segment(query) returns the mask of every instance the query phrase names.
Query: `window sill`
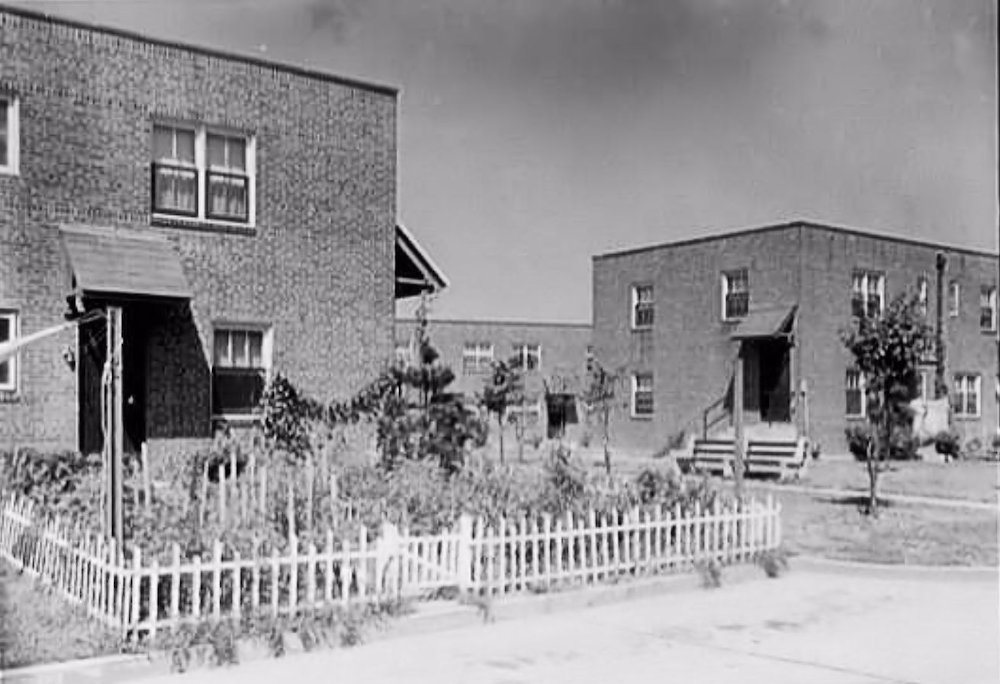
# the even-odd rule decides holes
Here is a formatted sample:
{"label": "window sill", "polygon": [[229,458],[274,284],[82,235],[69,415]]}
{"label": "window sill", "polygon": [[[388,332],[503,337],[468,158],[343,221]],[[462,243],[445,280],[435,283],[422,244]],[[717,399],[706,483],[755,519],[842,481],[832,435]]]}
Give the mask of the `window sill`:
{"label": "window sill", "polygon": [[631,329],[632,332],[649,332],[653,330],[653,325],[647,326],[632,326]]}
{"label": "window sill", "polygon": [[175,228],[220,234],[232,234],[250,236],[256,235],[257,229],[255,225],[203,219],[181,217],[158,214],[152,214],[150,224],[156,227]]}
{"label": "window sill", "polygon": [[633,414],[630,416],[632,420],[641,421],[650,421],[654,418],[652,414],[648,415],[639,415]]}
{"label": "window sill", "polygon": [[263,418],[262,414],[224,414],[220,415],[213,415],[211,419],[214,422],[226,423],[232,425],[248,425],[260,423]]}
{"label": "window sill", "polygon": [[988,335],[992,336],[997,334],[997,329],[995,328],[991,329],[987,329],[981,328],[980,331],[983,335]]}
{"label": "window sill", "polygon": [[7,176],[16,177],[20,175],[17,168],[7,167],[0,166],[0,176]]}
{"label": "window sill", "polygon": [[955,420],[962,421],[977,421],[982,419],[982,415],[962,414],[954,414],[953,417]]}
{"label": "window sill", "polygon": [[867,420],[867,416],[863,414],[848,414],[844,416],[846,420],[855,422],[859,421],[863,421]]}
{"label": "window sill", "polygon": [[5,404],[16,404],[21,403],[21,395],[15,388],[14,390],[8,389],[0,389],[0,405]]}

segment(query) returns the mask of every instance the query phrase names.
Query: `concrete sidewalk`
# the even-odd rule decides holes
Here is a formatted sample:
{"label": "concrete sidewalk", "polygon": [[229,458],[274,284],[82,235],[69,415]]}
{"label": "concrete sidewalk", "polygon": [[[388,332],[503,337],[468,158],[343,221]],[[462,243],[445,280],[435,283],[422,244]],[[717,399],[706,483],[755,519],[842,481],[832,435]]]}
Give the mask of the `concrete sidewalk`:
{"label": "concrete sidewalk", "polygon": [[884,578],[795,571],[784,578],[653,597],[635,601],[382,641],[352,649],[297,656],[226,669],[206,670],[143,681],[167,684],[234,683],[249,684],[292,678],[304,681],[343,679],[355,682],[511,683],[522,682],[593,684],[663,682],[678,676],[684,682],[797,684],[801,682],[856,683],[971,684],[1000,682],[1000,627],[997,583],[988,579],[955,583],[928,579]]}
{"label": "concrete sidewalk", "polygon": [[[891,493],[887,493],[880,491],[878,495],[880,500],[898,503],[975,510],[999,511],[998,502],[987,502],[962,499]],[[868,497],[868,489],[846,489],[815,487],[804,485],[797,485],[782,483],[772,483],[754,480],[750,482],[752,487],[778,493],[783,492],[800,493],[842,498],[859,496]]]}

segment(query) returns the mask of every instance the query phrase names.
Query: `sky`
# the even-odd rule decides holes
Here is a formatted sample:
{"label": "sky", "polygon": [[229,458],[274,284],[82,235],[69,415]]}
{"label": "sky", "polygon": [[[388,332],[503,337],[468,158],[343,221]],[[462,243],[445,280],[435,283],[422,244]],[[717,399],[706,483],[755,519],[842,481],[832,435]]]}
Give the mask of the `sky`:
{"label": "sky", "polygon": [[993,251],[997,250],[997,17],[993,0],[392,0],[31,0],[15,4],[66,16],[390,84],[400,88],[398,215],[448,277],[451,286],[432,303],[433,318],[590,321],[592,254],[801,218]]}

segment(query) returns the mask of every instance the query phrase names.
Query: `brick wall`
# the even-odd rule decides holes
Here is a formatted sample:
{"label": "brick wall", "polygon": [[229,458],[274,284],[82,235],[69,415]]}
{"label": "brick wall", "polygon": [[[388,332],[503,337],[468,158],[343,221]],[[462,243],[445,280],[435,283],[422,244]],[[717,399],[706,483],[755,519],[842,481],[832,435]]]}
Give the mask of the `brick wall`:
{"label": "brick wall", "polygon": [[[791,385],[794,390],[804,378],[808,386],[811,432],[828,453],[845,450],[845,371],[851,361],[837,334],[849,322],[851,274],[854,267],[885,271],[887,297],[915,286],[921,273],[928,275],[930,318],[934,317],[935,246],[863,235],[811,225],[790,224],[725,236],[595,257],[593,264],[594,351],[606,366],[623,368],[628,373],[653,372],[655,411],[650,419],[631,418],[627,409],[620,410],[613,423],[617,443],[648,452],[663,446],[677,433],[699,431],[703,409],[727,392],[738,344],[729,337],[735,325],[721,320],[721,272],[735,268],[748,268],[752,305],[798,303],[796,344],[791,353]],[[997,367],[996,336],[978,330],[979,284],[996,283],[997,257],[949,249],[949,276],[963,282],[962,312],[958,318],[946,318],[948,371],[965,370],[982,374],[982,418],[955,423],[968,436],[991,436],[996,426],[996,402],[993,390]],[[630,289],[636,283],[653,283],[655,296],[655,325],[651,331],[630,330]]]}
{"label": "brick wall", "polygon": [[[23,335],[60,322],[70,284],[58,239],[58,223],[70,221],[162,232],[175,244],[194,295],[189,312],[164,312],[149,341],[148,434],[159,439],[187,439],[208,434],[210,395],[204,372],[210,362],[212,324],[221,321],[273,325],[273,365],[309,394],[325,400],[347,396],[371,378],[392,351],[396,153],[396,97],[394,91],[45,19],[0,9],[0,88],[20,98],[20,175],[0,177],[0,307],[19,310]],[[257,218],[254,230],[223,231],[153,225],[150,214],[150,158],[152,122],[163,117],[247,130],[256,138]],[[0,444],[31,442],[73,447],[76,442],[76,380],[59,353],[76,339],[72,331],[22,353],[19,394],[0,397]]]}

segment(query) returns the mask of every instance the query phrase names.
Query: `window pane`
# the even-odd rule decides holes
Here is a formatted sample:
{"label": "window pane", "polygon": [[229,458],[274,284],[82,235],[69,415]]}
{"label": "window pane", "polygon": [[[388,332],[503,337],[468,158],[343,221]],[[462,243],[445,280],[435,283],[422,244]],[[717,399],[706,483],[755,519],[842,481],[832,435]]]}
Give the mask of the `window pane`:
{"label": "window pane", "polygon": [[224,168],[226,167],[226,160],[225,156],[226,150],[226,137],[213,134],[207,134],[208,165]]}
{"label": "window pane", "polygon": [[240,138],[228,138],[228,164],[231,169],[245,171],[245,149],[246,143],[244,139]]}
{"label": "window pane", "polygon": [[213,371],[213,413],[218,414],[245,414],[254,412],[258,408],[265,384],[265,378],[262,372],[254,370],[230,370],[222,369]]}
{"label": "window pane", "polygon": [[214,338],[213,364],[217,366],[231,366],[232,364],[229,352],[229,341],[230,337],[227,331],[216,331]]}
{"label": "window pane", "polygon": [[254,368],[263,368],[262,355],[262,345],[263,333],[252,331],[248,333],[249,357],[249,365]]}
{"label": "window pane", "polygon": [[11,364],[9,360],[5,362],[0,364],[0,386],[9,386],[11,383],[11,373],[10,368]]}
{"label": "window pane", "polygon": [[6,130],[8,121],[8,113],[9,101],[0,97],[0,130],[1,128],[5,134]]}
{"label": "window pane", "polygon": [[243,331],[234,331],[230,333],[232,340],[232,362],[234,367],[244,368],[249,366],[248,345],[248,333]]}
{"label": "window pane", "polygon": [[209,174],[209,214],[215,216],[242,219],[246,218],[248,214],[247,189],[247,181],[245,177],[233,177],[216,174]]}
{"label": "window pane", "polygon": [[154,126],[153,133],[153,149],[154,159],[161,160],[174,160],[173,139],[173,129],[160,126]]}
{"label": "window pane", "polygon": [[12,336],[11,334],[12,330],[11,321],[10,317],[0,318],[0,342],[5,342],[10,341]]}
{"label": "window pane", "polygon": [[156,209],[176,212],[193,213],[197,211],[197,173],[193,170],[158,166],[156,169],[154,194]]}
{"label": "window pane", "polygon": [[176,141],[176,158],[181,161],[191,164],[195,164],[195,135],[193,130],[175,129]]}

